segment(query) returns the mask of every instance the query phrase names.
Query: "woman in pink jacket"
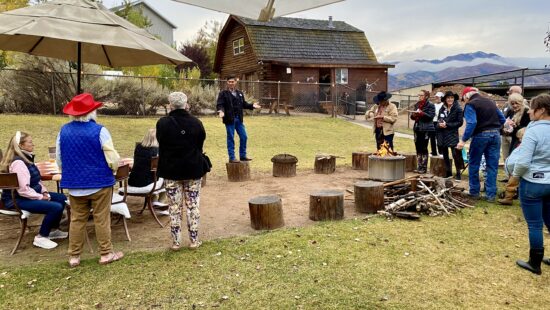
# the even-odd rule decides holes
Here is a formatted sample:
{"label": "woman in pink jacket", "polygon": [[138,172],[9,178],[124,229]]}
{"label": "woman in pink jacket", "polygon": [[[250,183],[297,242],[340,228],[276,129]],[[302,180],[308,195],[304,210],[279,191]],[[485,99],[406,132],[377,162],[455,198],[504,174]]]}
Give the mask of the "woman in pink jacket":
{"label": "woman in pink jacket", "polygon": [[[53,193],[49,193],[43,184],[40,179],[40,173],[34,162],[34,145],[31,136],[24,132],[18,131],[10,141],[5,155],[0,164],[0,171],[4,173],[16,173],[18,177],[19,187],[14,195],[18,208],[35,214],[45,214],[39,233],[34,239],[33,244],[38,247],[49,249],[55,248],[58,244],[51,239],[62,239],[68,237],[68,233],[58,230],[63,211],[66,205],[66,198],[63,194]],[[14,203],[10,191],[3,191],[1,198],[6,208],[10,209],[14,208]]]}

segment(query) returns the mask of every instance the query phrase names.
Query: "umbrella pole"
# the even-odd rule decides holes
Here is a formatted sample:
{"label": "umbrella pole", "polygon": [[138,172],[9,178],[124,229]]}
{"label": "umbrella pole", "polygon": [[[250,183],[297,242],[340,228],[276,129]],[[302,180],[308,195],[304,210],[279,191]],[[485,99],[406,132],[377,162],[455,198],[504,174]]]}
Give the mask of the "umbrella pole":
{"label": "umbrella pole", "polygon": [[82,68],[81,51],[81,42],[78,42],[77,47],[77,95],[82,93],[81,88],[81,72]]}

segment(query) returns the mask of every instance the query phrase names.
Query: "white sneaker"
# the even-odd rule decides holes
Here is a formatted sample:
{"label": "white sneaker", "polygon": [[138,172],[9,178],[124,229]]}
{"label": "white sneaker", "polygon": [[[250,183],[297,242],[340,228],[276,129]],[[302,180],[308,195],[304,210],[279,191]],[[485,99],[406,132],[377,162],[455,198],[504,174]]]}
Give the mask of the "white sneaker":
{"label": "white sneaker", "polygon": [[158,201],[153,201],[152,203],[153,207],[161,208],[163,207],[167,207],[170,206],[166,203],[165,203]]}
{"label": "white sneaker", "polygon": [[40,236],[41,235],[37,235],[34,239],[33,244],[35,246],[46,249],[52,249],[56,247],[57,247],[58,244],[55,242],[50,240],[49,238]]}
{"label": "white sneaker", "polygon": [[68,232],[64,232],[58,229],[55,230],[50,232],[49,236],[47,237],[51,240],[56,239],[64,239],[68,237]]}
{"label": "white sneaker", "polygon": [[170,214],[168,210],[159,210],[155,211],[156,213],[156,214],[165,216],[169,216]]}

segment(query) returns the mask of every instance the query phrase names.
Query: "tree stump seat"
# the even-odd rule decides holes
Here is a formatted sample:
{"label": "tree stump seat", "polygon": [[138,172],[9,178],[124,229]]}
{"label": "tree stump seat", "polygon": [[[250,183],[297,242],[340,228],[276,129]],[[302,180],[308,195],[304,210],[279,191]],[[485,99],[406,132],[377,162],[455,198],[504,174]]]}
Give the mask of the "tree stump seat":
{"label": "tree stump seat", "polygon": [[229,182],[240,182],[250,180],[250,167],[248,162],[247,161],[244,161],[240,162],[232,163],[230,162],[226,163],[226,168]]}
{"label": "tree stump seat", "polygon": [[316,155],[314,165],[314,172],[317,174],[330,174],[335,172],[336,162],[336,156],[330,155]]}
{"label": "tree stump seat", "polygon": [[296,167],[298,160],[295,156],[287,154],[279,154],[274,156],[271,160],[273,163],[273,177],[291,177],[296,176]]}
{"label": "tree stump seat", "polygon": [[249,200],[249,206],[251,225],[255,230],[266,230],[275,229],[284,226],[283,212],[282,205],[282,201],[280,197],[276,195],[270,195],[266,196],[258,196]]}
{"label": "tree stump seat", "polygon": [[339,190],[320,190],[315,192],[310,193],[310,197],[309,218],[314,221],[331,220],[339,220],[343,219],[344,213],[344,192]]}
{"label": "tree stump seat", "polygon": [[[446,169],[444,160],[442,155],[435,156],[431,155],[430,156],[430,164],[429,171],[432,175],[440,177],[446,177]],[[451,168],[452,166],[452,158],[450,158]]]}
{"label": "tree stump seat", "polygon": [[355,208],[358,212],[365,213],[375,213],[379,210],[384,209],[384,183],[380,182],[370,181],[359,181],[354,184],[354,188]]}
{"label": "tree stump seat", "polygon": [[373,154],[370,152],[353,152],[352,155],[352,169],[357,170],[368,170],[368,157]]}
{"label": "tree stump seat", "polygon": [[417,169],[417,157],[416,153],[402,153],[404,154],[399,154],[405,157],[405,171],[408,172],[412,172]]}

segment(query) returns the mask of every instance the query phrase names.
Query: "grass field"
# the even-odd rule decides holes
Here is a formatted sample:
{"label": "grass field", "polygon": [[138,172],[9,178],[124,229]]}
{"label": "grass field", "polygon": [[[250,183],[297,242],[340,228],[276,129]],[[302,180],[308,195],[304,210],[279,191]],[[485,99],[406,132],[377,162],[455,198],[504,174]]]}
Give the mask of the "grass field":
{"label": "grass field", "polygon": [[[249,155],[254,159],[252,163],[254,171],[269,171],[272,167],[271,159],[275,154],[287,153],[299,157],[298,169],[312,169],[315,155],[319,153],[328,153],[347,157],[343,160],[337,160],[337,166],[351,166],[351,152],[365,150],[375,151],[375,146],[372,131],[342,120],[319,116],[308,117],[304,116],[287,117],[262,115],[253,117],[245,117],[245,123],[249,137],[248,144]],[[69,120],[65,117],[17,115],[0,115],[0,149],[5,150],[10,137],[14,135],[16,130],[26,131],[32,135],[35,143],[35,151],[38,160],[47,159],[47,146],[54,146],[57,134],[61,126]],[[135,142],[140,141],[148,128],[154,128],[158,118],[128,118],[106,117],[99,116],[98,122],[104,125],[112,133],[115,147],[122,157],[132,157]],[[212,117],[201,118],[207,133],[204,150],[212,160],[214,176],[224,171],[227,158],[225,128],[220,119]],[[398,138],[394,141],[398,151],[407,152],[414,151],[414,146],[411,140]]]}
{"label": "grass field", "polygon": [[[250,236],[208,241],[197,251],[183,250],[175,253],[164,251],[148,253],[138,251],[129,253],[125,259],[108,266],[99,266],[96,260],[85,260],[80,268],[68,269],[65,256],[57,261],[20,266],[16,254],[12,265],[0,265],[0,309],[208,309],[212,308],[231,309],[454,309],[547,309],[550,301],[550,267],[543,265],[543,276],[536,276],[515,266],[515,260],[528,255],[527,229],[518,206],[505,207],[479,202],[477,208],[446,217],[424,217],[419,221],[388,221],[382,218],[357,219],[319,224],[304,228],[289,228]],[[338,164],[349,165],[350,152],[366,147],[371,150],[373,144],[371,131],[343,121],[318,117],[274,117],[263,116],[245,119],[250,135],[250,148],[255,170],[270,171],[272,155],[284,152],[299,156],[301,169],[310,169],[316,152],[332,153],[348,157]],[[34,137],[38,156],[44,158],[65,118],[29,116],[0,115],[0,141],[6,141],[17,129],[29,131]],[[155,123],[155,119],[100,118],[113,134],[116,147],[123,156],[130,156],[135,142]],[[206,151],[211,155],[217,172],[221,173],[226,154],[224,130],[219,119],[203,118],[207,133]],[[413,151],[412,141],[398,139],[395,144],[403,151]]]}

